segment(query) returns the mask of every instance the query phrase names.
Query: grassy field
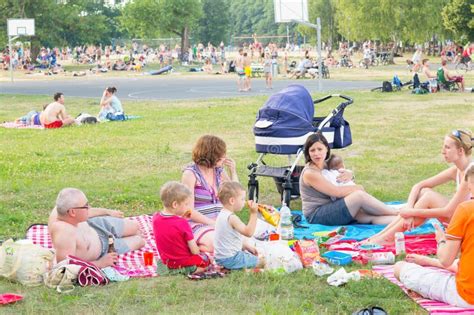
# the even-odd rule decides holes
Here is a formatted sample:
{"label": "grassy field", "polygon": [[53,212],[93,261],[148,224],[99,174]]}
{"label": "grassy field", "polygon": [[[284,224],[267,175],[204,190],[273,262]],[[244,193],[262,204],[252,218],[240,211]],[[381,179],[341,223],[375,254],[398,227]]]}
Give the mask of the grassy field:
{"label": "grassy field", "polygon": [[[165,181],[180,179],[181,170],[190,160],[192,146],[199,136],[210,133],[223,137],[228,146],[228,155],[236,159],[241,183],[247,184],[247,165],[256,159],[252,130],[255,116],[265,97],[169,102],[145,101],[123,101],[127,113],[144,116],[140,120],[51,130],[24,130],[0,129],[0,238],[23,237],[26,228],[34,222],[46,222],[59,190],[65,187],[76,187],[85,191],[91,205],[121,209],[128,215],[151,213],[162,208],[157,192]],[[328,286],[324,279],[315,277],[310,269],[286,276],[263,273],[254,275],[236,271],[224,279],[193,282],[180,277],[138,279],[101,288],[78,288],[71,294],[64,296],[44,287],[30,288],[0,280],[0,292],[13,292],[25,295],[25,300],[15,305],[0,308],[0,313],[36,314],[40,313],[77,314],[127,313],[132,314],[165,313],[291,314],[300,313],[331,314],[348,314],[367,305],[379,305],[392,314],[424,314],[423,310],[404,295],[397,287],[382,279],[353,282],[339,289]],[[364,185],[367,191],[384,201],[405,199],[413,184],[447,167],[440,154],[443,136],[452,129],[466,127],[473,129],[474,108],[473,93],[445,93],[413,96],[407,92],[391,93],[349,92],[356,102],[346,109],[345,117],[351,124],[354,145],[338,152],[345,158],[347,166],[355,171],[358,183]],[[0,95],[0,121],[9,121],[48,102],[49,96]],[[98,99],[68,99],[66,106],[73,115],[83,112],[96,113]],[[272,180],[264,180],[261,184],[261,201],[276,204],[279,198]],[[317,116],[325,116],[338,102],[324,102],[316,107]],[[272,165],[285,165],[285,158],[271,158]],[[447,185],[439,190],[447,194],[453,191],[453,185]],[[300,208],[300,203],[295,201],[293,208]]]}

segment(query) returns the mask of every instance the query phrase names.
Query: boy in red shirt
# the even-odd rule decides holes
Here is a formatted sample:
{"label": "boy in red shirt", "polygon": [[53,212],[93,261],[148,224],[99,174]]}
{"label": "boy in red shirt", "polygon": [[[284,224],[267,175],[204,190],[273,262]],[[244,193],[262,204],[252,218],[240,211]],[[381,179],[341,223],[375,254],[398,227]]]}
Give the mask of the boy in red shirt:
{"label": "boy in red shirt", "polygon": [[[407,256],[407,260],[410,259],[422,265],[443,268],[456,272],[455,274],[449,273],[439,270],[423,267],[415,263],[399,262],[395,265],[395,276],[409,289],[418,293],[426,298],[440,301],[460,307],[470,308],[474,307],[474,275],[472,268],[474,261],[474,199],[462,203],[457,207],[445,233],[440,227],[436,225],[436,240],[438,244],[437,259],[415,255]],[[474,163],[471,163],[465,172],[465,178],[472,196],[474,196]],[[454,259],[461,253],[458,264]]]}
{"label": "boy in red shirt", "polygon": [[160,275],[177,273],[194,274],[204,272],[210,263],[209,257],[200,251],[195,240],[190,226],[188,222],[184,217],[189,216],[194,202],[191,191],[184,185],[176,181],[172,181],[165,184],[160,191],[160,195],[164,208],[163,212],[157,212],[153,217],[153,230],[158,251],[162,261],[158,265],[158,272]]}

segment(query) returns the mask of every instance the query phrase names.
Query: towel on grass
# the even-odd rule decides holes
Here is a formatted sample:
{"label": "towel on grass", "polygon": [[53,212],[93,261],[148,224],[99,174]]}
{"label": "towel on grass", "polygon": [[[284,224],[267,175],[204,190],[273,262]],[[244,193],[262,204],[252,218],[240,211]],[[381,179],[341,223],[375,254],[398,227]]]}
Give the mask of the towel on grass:
{"label": "towel on grass", "polygon": [[[156,262],[159,258],[158,252],[154,238],[152,224],[152,215],[139,215],[141,216],[130,217],[129,219],[137,221],[140,227],[141,233],[145,240],[145,246],[138,250],[133,251],[120,255],[118,262],[115,268],[122,274],[132,277],[151,277],[156,276]],[[30,240],[35,244],[39,245],[45,248],[52,248],[52,242],[49,234],[47,225],[37,224],[31,226],[27,231],[26,238]],[[144,252],[153,252],[155,259],[152,266],[144,266],[143,255]]]}
{"label": "towel on grass", "polygon": [[44,129],[44,127],[39,125],[27,125],[14,122],[5,122],[0,124],[0,127],[12,129]]}
{"label": "towel on grass", "polygon": [[[386,226],[382,225],[356,224],[344,226],[347,230],[341,241],[346,241],[350,240],[355,241],[360,241],[369,238],[382,230]],[[313,239],[314,237],[313,233],[318,232],[328,232],[333,231],[343,226],[328,226],[317,224],[309,224],[305,218],[301,211],[292,211],[293,214],[301,215],[302,219],[299,224],[308,228],[297,228],[294,230],[295,238],[300,239],[308,238]],[[431,234],[435,232],[433,225],[434,223],[439,221],[435,219],[430,219],[424,224],[408,232],[405,232],[405,235],[418,235]]]}
{"label": "towel on grass", "polygon": [[456,314],[463,315],[474,314],[474,308],[462,308],[454,306],[441,302],[426,299],[417,294],[413,292],[409,292],[403,285],[403,284],[396,279],[394,275],[394,265],[384,265],[382,266],[373,266],[373,270],[387,279],[391,282],[397,285],[411,298],[422,307],[427,310],[430,314],[445,315],[452,314]]}

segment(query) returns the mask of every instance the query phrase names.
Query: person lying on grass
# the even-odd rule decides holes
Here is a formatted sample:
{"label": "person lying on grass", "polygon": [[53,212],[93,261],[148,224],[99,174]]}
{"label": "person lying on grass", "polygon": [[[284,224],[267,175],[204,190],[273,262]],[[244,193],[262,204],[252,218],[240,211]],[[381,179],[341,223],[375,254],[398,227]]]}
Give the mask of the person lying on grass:
{"label": "person lying on grass", "polygon": [[[474,262],[474,199],[462,203],[457,207],[445,233],[440,226],[436,225],[436,240],[438,244],[437,255],[438,259],[431,258],[418,255],[408,255],[406,260],[416,262],[398,262],[395,266],[395,275],[407,288],[416,292],[426,298],[440,301],[460,307],[474,307],[474,274],[471,269]],[[474,163],[466,171],[465,179],[470,191],[474,196]],[[441,270],[423,267],[429,266],[447,269],[456,273],[447,273]],[[460,257],[457,262],[456,258],[460,252]]]}
{"label": "person lying on grass", "polygon": [[[124,219],[121,211],[102,208],[94,208],[90,206],[84,193],[78,189],[72,188],[65,188],[59,192],[55,207],[49,216],[48,227],[56,254],[57,263],[71,255],[90,262],[101,268],[114,265],[118,259],[117,255],[139,249],[146,244],[140,234],[138,223],[128,219]],[[109,245],[109,237],[113,237],[115,252],[108,253]]]}
{"label": "person lying on grass", "polygon": [[[414,185],[410,192],[406,206],[400,210],[400,214],[397,219],[380,232],[367,240],[366,242],[384,245],[393,243],[395,233],[411,229],[416,226],[418,226],[430,218],[436,218],[446,224],[450,221],[456,207],[462,202],[468,200],[471,196],[466,182],[461,181],[463,177],[467,167],[472,161],[471,157],[474,140],[472,137],[472,132],[466,129],[458,129],[445,136],[442,150],[442,154],[446,162],[454,164],[453,166],[428,179],[422,181]],[[434,191],[433,188],[451,181],[455,181],[457,188],[455,193],[450,200],[439,193]]]}
{"label": "person lying on grass", "polygon": [[164,207],[163,211],[155,213],[153,217],[153,231],[158,251],[161,258],[161,263],[176,273],[195,274],[204,272],[210,263],[209,257],[205,254],[201,252],[194,238],[190,225],[185,217],[189,217],[194,202],[192,193],[185,185],[175,181],[164,184],[160,191],[160,197]]}
{"label": "person lying on grass", "polygon": [[257,267],[261,269],[264,265],[264,258],[258,255],[257,249],[242,237],[251,237],[255,232],[257,221],[258,204],[249,200],[250,216],[249,221],[246,226],[235,213],[241,211],[245,205],[246,197],[246,192],[239,182],[224,182],[221,187],[218,194],[220,200],[224,207],[218,215],[215,226],[214,251],[216,263],[227,269],[231,270],[253,268]]}

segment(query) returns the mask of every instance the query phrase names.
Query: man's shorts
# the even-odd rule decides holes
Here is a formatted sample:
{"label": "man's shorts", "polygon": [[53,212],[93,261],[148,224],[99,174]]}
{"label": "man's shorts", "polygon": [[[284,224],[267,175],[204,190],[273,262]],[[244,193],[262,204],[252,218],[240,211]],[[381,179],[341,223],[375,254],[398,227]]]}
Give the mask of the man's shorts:
{"label": "man's shorts", "polygon": [[240,68],[236,68],[236,72],[239,78],[240,79],[241,79],[245,78],[245,73],[244,69]]}
{"label": "man's shorts", "polygon": [[127,244],[123,239],[124,223],[124,219],[108,216],[99,216],[88,219],[87,222],[98,234],[102,247],[101,253],[99,258],[105,255],[108,251],[109,246],[108,244],[108,240],[111,235],[114,239],[114,247],[117,254],[121,254],[131,251]]}
{"label": "man's shorts", "polygon": [[246,67],[244,68],[245,76],[247,77],[251,77],[252,73],[252,71],[251,67]]}
{"label": "man's shorts", "polygon": [[407,263],[400,269],[400,280],[404,285],[407,288],[418,293],[424,297],[430,299],[443,302],[460,307],[474,307],[474,306],[467,303],[457,292],[456,285],[455,275],[449,272],[425,267],[412,263]]}
{"label": "man's shorts", "polygon": [[243,251],[239,251],[236,255],[228,258],[219,259],[215,259],[216,263],[222,266],[227,269],[234,270],[250,268],[256,268],[258,261],[258,257],[248,252]]}
{"label": "man's shorts", "polygon": [[52,129],[61,128],[63,126],[63,122],[60,120],[58,120],[51,123],[47,124],[45,124],[44,127],[48,129]]}

